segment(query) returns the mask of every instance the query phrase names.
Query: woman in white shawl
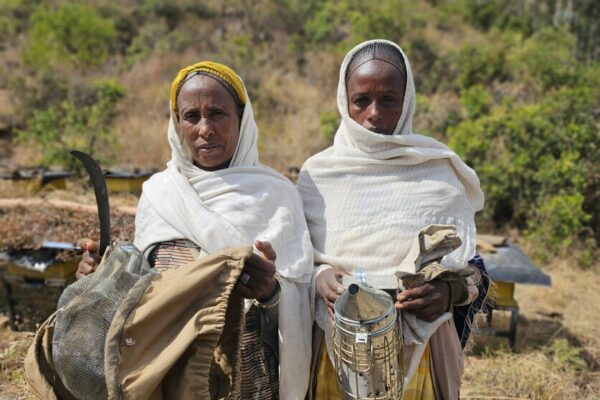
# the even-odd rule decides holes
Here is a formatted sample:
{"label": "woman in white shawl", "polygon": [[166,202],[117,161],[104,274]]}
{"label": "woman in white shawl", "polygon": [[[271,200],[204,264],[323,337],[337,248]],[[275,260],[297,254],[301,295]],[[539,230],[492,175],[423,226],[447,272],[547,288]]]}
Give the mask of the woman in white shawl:
{"label": "woman in white shawl", "polygon": [[[259,163],[257,145],[257,130],[250,101],[242,80],[233,70],[221,64],[203,61],[181,70],[171,86],[171,116],[167,136],[173,153],[166,170],[155,175],[145,183],[136,216],[135,244],[147,257],[151,265],[160,270],[177,267],[205,255],[238,245],[254,245],[261,255],[256,254],[246,263],[234,291],[246,299],[245,323],[241,335],[239,375],[241,382],[234,383],[241,398],[264,399],[303,399],[308,387],[311,345],[310,279],[313,267],[313,253],[299,195],[288,179]],[[81,262],[79,275],[89,273],[90,267]]]}
{"label": "woman in white shawl", "polygon": [[[361,269],[368,275],[393,275],[407,255],[420,229],[431,224],[455,225],[462,242],[460,247],[443,258],[442,263],[447,268],[464,267],[475,254],[475,236],[474,213],[482,208],[484,199],[475,172],[461,161],[455,153],[435,139],[412,133],[412,119],[415,107],[415,90],[410,65],[402,50],[394,43],[382,39],[359,44],[347,54],[341,66],[337,99],[341,120],[333,146],[307,160],[300,174],[299,187],[315,252],[316,272],[316,322],[323,331],[331,359],[331,343],[333,303],[344,289],[336,278]],[[401,292],[396,299],[396,309],[413,316],[425,334],[418,338],[404,334],[406,370],[404,399],[458,399],[462,369],[462,351],[452,318],[452,306],[472,302],[477,296],[477,288],[471,280],[451,284],[441,281],[435,281]]]}

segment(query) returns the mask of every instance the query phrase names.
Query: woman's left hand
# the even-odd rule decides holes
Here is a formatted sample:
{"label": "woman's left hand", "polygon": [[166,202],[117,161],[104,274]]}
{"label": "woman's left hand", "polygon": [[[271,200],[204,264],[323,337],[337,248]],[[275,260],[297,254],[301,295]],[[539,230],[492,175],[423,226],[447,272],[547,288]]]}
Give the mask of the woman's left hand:
{"label": "woman's left hand", "polygon": [[275,275],[276,269],[275,265],[276,253],[269,242],[256,241],[255,246],[263,255],[253,254],[246,262],[236,285],[235,291],[243,297],[250,299],[264,299],[269,297],[275,289],[276,285],[276,280]]}
{"label": "woman's left hand", "polygon": [[404,290],[397,295],[397,300],[395,304],[396,308],[401,311],[410,313],[427,322],[432,322],[441,315],[449,308],[450,296],[450,292],[448,284],[444,281],[435,280],[415,287]]}

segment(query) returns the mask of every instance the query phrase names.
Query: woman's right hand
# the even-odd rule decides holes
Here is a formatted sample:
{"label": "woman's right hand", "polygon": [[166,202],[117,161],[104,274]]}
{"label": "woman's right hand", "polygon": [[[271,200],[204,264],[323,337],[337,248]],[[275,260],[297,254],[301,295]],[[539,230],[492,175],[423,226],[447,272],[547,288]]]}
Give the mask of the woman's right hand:
{"label": "woman's right hand", "polygon": [[333,319],[334,311],[334,303],[339,296],[343,293],[344,289],[343,285],[339,281],[343,275],[350,275],[345,271],[337,267],[333,267],[320,272],[316,279],[316,289],[318,294],[326,305],[329,316]]}
{"label": "woman's right hand", "polygon": [[99,243],[94,241],[90,239],[82,239],[78,241],[78,246],[85,251],[84,252],[80,261],[75,275],[77,280],[78,280],[87,275],[94,272],[100,260],[100,257],[98,253]]}

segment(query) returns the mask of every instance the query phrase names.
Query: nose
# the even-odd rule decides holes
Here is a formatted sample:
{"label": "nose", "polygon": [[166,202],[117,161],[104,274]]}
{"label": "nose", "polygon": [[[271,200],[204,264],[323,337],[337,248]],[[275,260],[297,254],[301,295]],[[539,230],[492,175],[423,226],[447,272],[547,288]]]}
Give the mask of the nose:
{"label": "nose", "polygon": [[368,115],[367,117],[369,122],[375,122],[380,120],[381,118],[381,113],[379,109],[379,106],[377,102],[373,101],[369,107],[368,111]]}
{"label": "nose", "polygon": [[215,134],[214,128],[212,124],[209,120],[205,118],[201,118],[198,122],[197,126],[198,128],[198,135],[203,138],[207,138]]}

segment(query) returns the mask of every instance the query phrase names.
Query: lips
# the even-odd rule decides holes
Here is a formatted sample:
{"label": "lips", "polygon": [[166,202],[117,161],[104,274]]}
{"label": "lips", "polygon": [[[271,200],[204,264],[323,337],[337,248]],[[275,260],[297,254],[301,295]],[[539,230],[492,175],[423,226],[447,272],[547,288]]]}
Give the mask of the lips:
{"label": "lips", "polygon": [[370,128],[366,128],[370,131],[379,134],[389,134],[389,133],[385,128],[379,127],[368,127]]}
{"label": "lips", "polygon": [[197,150],[201,152],[210,152],[218,148],[219,146],[218,144],[214,143],[206,143],[198,146],[197,145]]}

